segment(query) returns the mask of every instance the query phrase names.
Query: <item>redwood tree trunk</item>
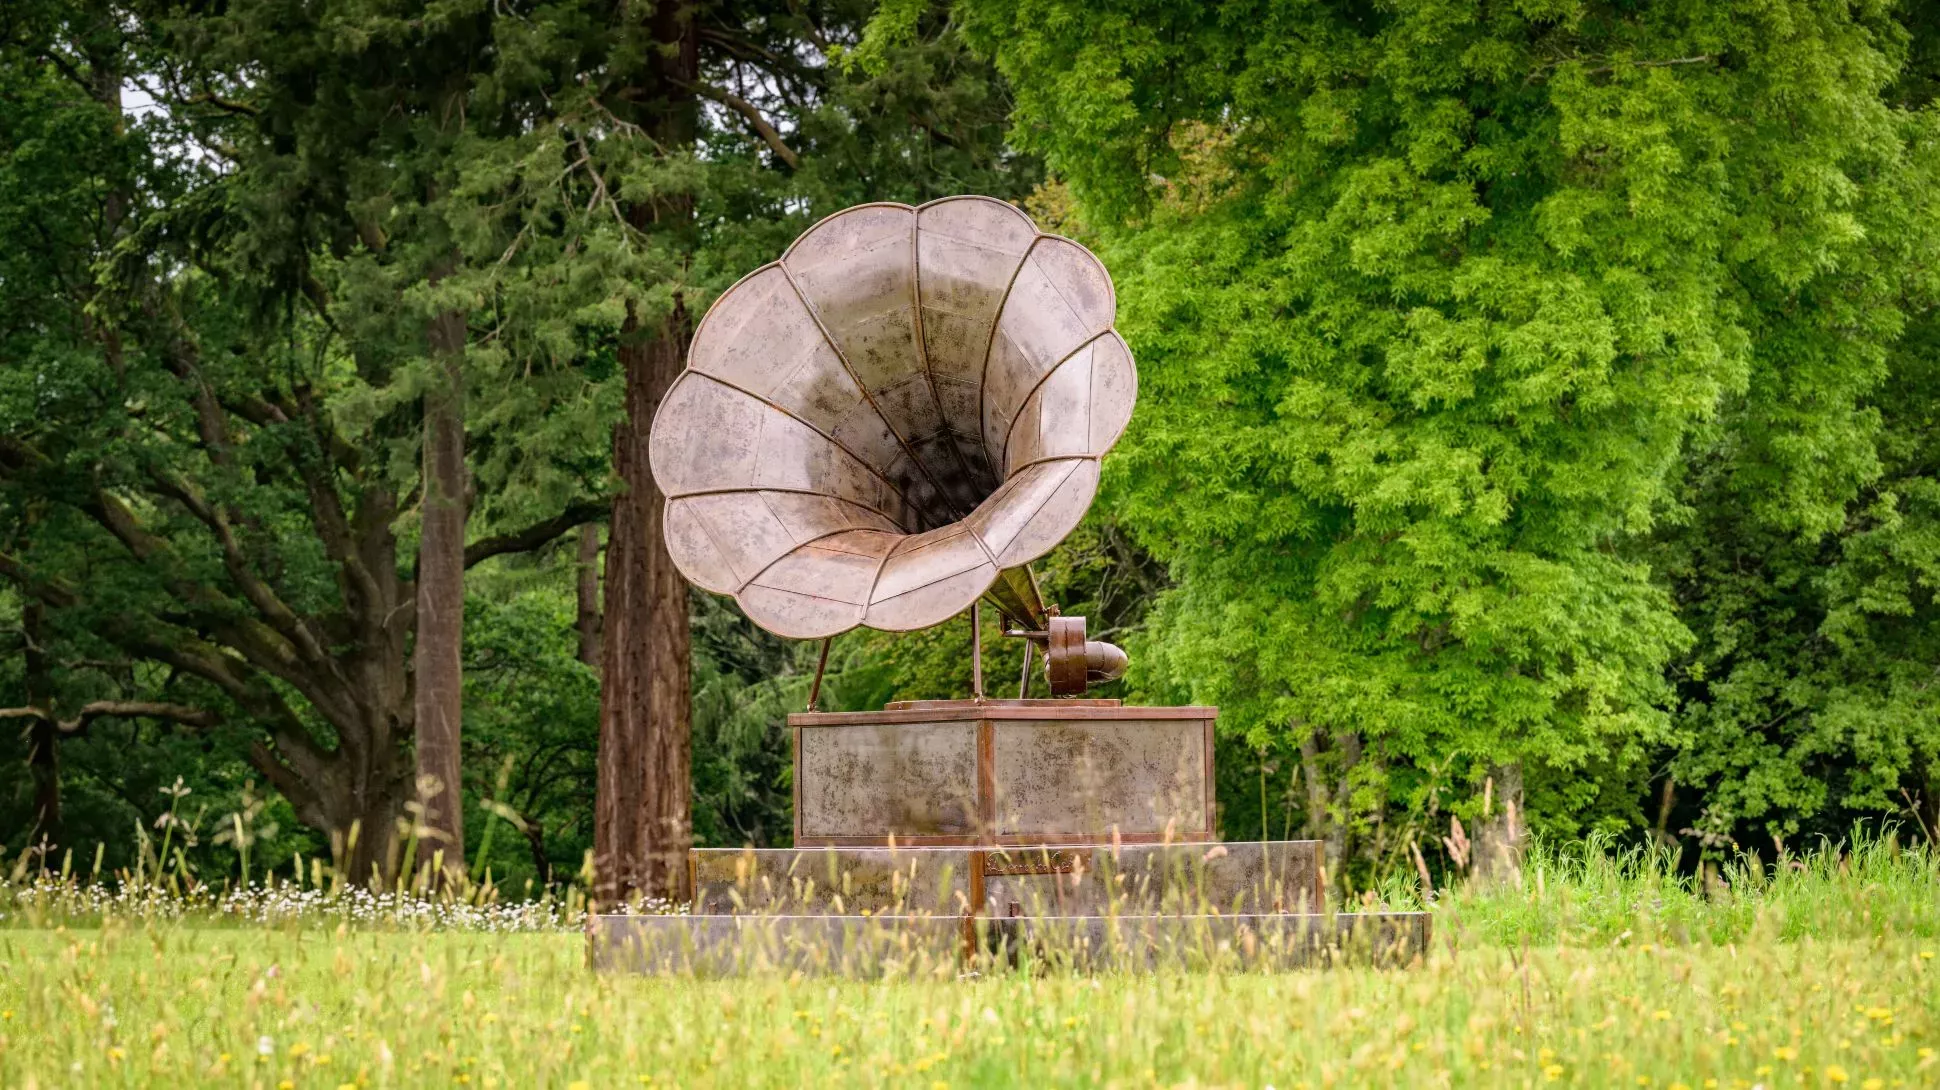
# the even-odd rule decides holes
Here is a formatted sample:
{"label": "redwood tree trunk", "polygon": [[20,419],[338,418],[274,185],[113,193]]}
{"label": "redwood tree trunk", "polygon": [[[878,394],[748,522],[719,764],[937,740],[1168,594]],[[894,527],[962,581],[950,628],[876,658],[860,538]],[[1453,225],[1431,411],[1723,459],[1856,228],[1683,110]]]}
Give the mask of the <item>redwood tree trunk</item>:
{"label": "redwood tree trunk", "polygon": [[[667,553],[661,524],[664,500],[648,468],[647,433],[658,405],[682,367],[692,324],[677,289],[671,310],[655,324],[629,318],[618,356],[625,373],[626,415],[613,434],[613,463],[624,490],[614,503],[607,547],[602,635],[601,719],[595,821],[595,902],[605,907],[640,896],[685,900],[691,892],[685,855],[691,845],[690,646],[687,587]],[[698,36],[691,6],[679,0],[658,0],[644,15],[649,37],[637,85],[622,89],[616,99],[639,104],[638,121],[660,148],[679,150],[692,146],[698,126]],[[680,236],[692,226],[694,205],[691,196],[675,193],[646,198],[627,207],[632,227]]]}
{"label": "redwood tree trunk", "polygon": [[621,351],[626,365],[627,417],[615,431],[613,457],[626,491],[615,499],[607,552],[595,842],[596,899],[605,906],[644,896],[681,900],[689,895],[686,856],[690,843],[690,650],[686,585],[668,555],[662,532],[663,499],[647,467],[647,429],[660,400],[683,364],[688,322],[679,304],[658,333]]}
{"label": "redwood tree trunk", "polygon": [[467,510],[461,362],[466,333],[464,315],[448,311],[434,320],[430,331],[431,351],[441,370],[442,385],[425,397],[423,466],[424,482],[422,529],[417,582],[417,629],[414,653],[417,794],[423,831],[413,869],[421,871],[443,852],[439,879],[462,876],[465,867],[460,756],[462,705],[462,666],[465,531]]}

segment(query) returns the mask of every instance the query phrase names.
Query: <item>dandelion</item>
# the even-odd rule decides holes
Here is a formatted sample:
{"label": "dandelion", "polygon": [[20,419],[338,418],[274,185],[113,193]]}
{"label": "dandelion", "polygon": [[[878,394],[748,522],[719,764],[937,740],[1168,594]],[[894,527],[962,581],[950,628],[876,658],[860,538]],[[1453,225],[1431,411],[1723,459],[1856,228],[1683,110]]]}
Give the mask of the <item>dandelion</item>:
{"label": "dandelion", "polygon": [[1666,1009],[1658,1009],[1653,1014],[1653,1020],[1658,1021],[1668,1021],[1672,1014]]}
{"label": "dandelion", "polygon": [[1542,1070],[1547,1080],[1554,1081],[1560,1078],[1563,1074],[1565,1069],[1561,1064],[1551,1063]]}
{"label": "dandelion", "polygon": [[1825,1072],[1827,1079],[1832,1082],[1842,1084],[1848,1081],[1849,1076],[1843,1067],[1837,1064],[1831,1064],[1826,1067]]}
{"label": "dandelion", "polygon": [[1774,1049],[1774,1058],[1783,1062],[1790,1062],[1796,1059],[1799,1051],[1795,1048],[1786,1046],[1781,1046]]}

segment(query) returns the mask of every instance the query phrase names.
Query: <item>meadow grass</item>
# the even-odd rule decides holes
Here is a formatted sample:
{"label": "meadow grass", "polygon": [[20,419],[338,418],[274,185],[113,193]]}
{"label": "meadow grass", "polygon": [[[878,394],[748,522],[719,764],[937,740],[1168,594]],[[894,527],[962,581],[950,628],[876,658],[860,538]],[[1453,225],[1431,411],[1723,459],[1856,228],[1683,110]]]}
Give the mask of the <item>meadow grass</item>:
{"label": "meadow grass", "polygon": [[1413,969],[1077,976],[995,973],[976,979],[656,979],[588,972],[584,936],[565,927],[491,931],[409,912],[388,920],[299,911],[256,919],[101,911],[17,891],[0,928],[0,1086],[214,1085],[243,1087],[440,1086],[1278,1086],[1933,1086],[1940,1082],[1940,871],[1933,853],[1874,842],[1848,853],[1824,852],[1767,871],[1741,866],[1711,884],[1681,879],[1648,854],[1539,853],[1520,884],[1438,898],[1435,951]]}

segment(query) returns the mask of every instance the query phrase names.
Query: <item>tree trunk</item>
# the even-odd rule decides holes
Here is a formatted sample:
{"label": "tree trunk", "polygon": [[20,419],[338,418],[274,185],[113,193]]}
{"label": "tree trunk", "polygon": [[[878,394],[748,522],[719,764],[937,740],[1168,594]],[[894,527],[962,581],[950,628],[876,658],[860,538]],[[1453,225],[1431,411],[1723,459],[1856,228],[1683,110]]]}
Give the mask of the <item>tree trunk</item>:
{"label": "tree trunk", "polygon": [[417,796],[422,832],[413,870],[422,871],[442,854],[439,880],[461,878],[465,867],[461,777],[462,665],[466,475],[461,364],[466,335],[465,315],[448,311],[432,321],[429,344],[443,385],[426,394],[424,407],[422,533],[418,564],[416,645],[414,651]]}
{"label": "tree trunk", "polygon": [[599,557],[600,551],[599,528],[597,524],[589,523],[580,527],[576,565],[577,603],[576,627],[578,638],[578,658],[587,665],[598,668],[601,661],[600,637],[601,621],[599,598]]}
{"label": "tree trunk", "polygon": [[1492,767],[1486,793],[1488,797],[1483,818],[1478,822],[1472,838],[1473,852],[1472,878],[1483,883],[1513,881],[1519,878],[1522,853],[1526,832],[1523,810],[1523,783],[1522,768],[1519,762],[1507,762]]}
{"label": "tree trunk", "polygon": [[[59,728],[52,718],[43,717],[30,720],[28,761],[34,801],[33,827],[28,839],[30,846],[46,846],[44,862],[56,854],[61,840],[61,789],[59,763]],[[47,668],[43,637],[44,604],[29,597],[22,606],[22,630],[24,641],[24,676],[26,704],[48,710],[52,707],[51,681]]]}
{"label": "tree trunk", "polygon": [[607,553],[595,841],[596,899],[607,906],[645,895],[679,901],[689,895],[685,854],[690,846],[690,651],[686,584],[673,565],[662,536],[662,497],[647,468],[646,430],[661,397],[682,366],[687,326],[685,311],[678,304],[658,334],[624,350],[628,415],[615,432],[613,456],[626,491],[615,499]]}
{"label": "tree trunk", "polygon": [[[615,428],[612,463],[624,489],[614,502],[607,547],[602,645],[601,719],[595,815],[595,902],[606,907],[641,896],[683,901],[690,895],[686,855],[691,844],[690,643],[687,587],[668,555],[662,532],[663,498],[648,468],[647,434],[656,409],[681,368],[692,328],[678,289],[670,312],[652,327],[630,314],[618,356],[625,374],[626,417]],[[646,18],[650,38],[639,85],[622,89],[619,100],[647,104],[639,121],[660,148],[679,151],[692,145],[698,125],[698,37],[690,6],[678,0],[658,0]],[[660,194],[628,206],[627,219],[633,228],[679,234],[691,227],[694,206],[691,194]]]}

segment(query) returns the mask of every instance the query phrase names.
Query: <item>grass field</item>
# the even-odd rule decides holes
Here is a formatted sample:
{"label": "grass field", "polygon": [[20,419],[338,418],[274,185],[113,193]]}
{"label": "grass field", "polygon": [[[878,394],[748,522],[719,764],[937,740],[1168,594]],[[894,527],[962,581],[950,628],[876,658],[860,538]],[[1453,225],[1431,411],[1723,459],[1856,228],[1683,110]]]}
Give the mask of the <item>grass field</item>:
{"label": "grass field", "polygon": [[0,925],[0,1086],[212,1085],[245,1087],[438,1086],[1277,1086],[1940,1086],[1940,868],[1932,854],[1874,843],[1849,856],[1822,854],[1769,873],[1737,869],[1707,891],[1666,875],[1660,859],[1546,858],[1520,886],[1439,900],[1435,954],[1414,969],[1082,977],[997,974],[978,979],[698,981],[595,976],[584,969],[584,938],[557,925],[513,932],[476,931],[477,922],[350,918],[320,902],[246,923],[215,912],[117,911],[19,890]]}

